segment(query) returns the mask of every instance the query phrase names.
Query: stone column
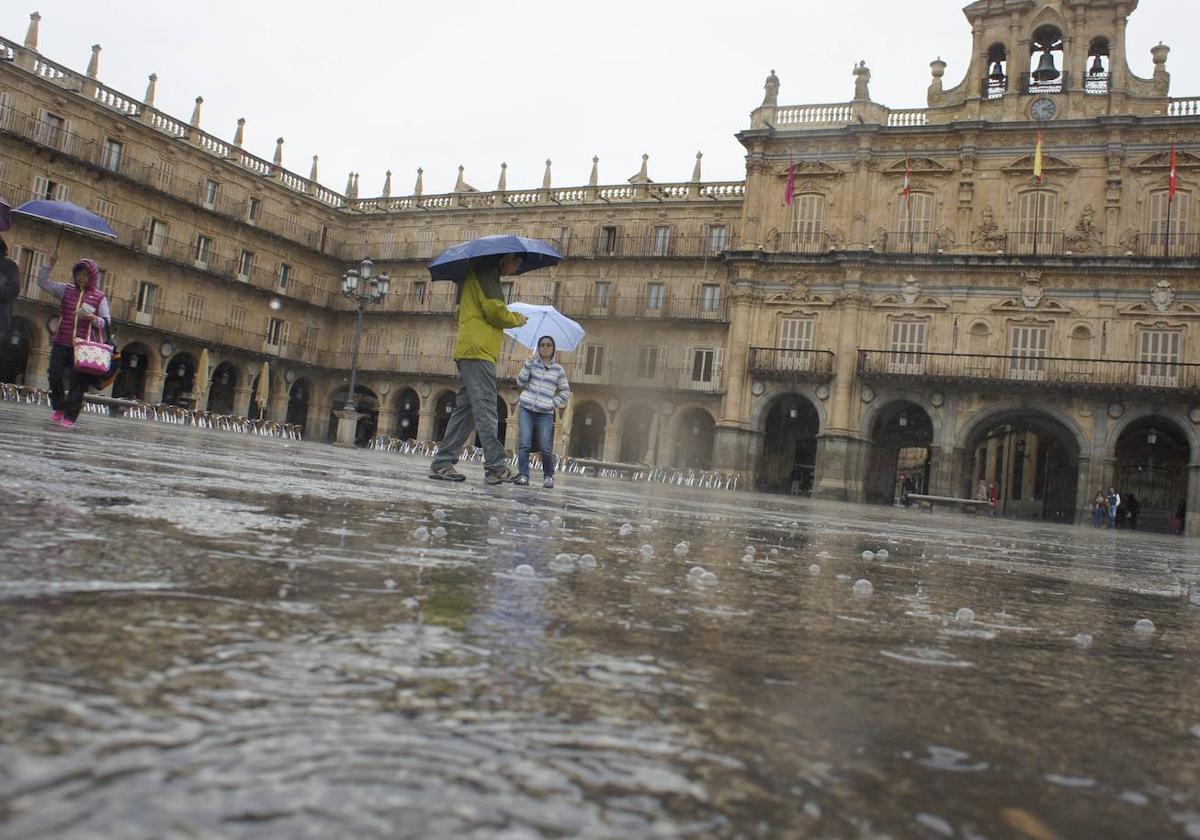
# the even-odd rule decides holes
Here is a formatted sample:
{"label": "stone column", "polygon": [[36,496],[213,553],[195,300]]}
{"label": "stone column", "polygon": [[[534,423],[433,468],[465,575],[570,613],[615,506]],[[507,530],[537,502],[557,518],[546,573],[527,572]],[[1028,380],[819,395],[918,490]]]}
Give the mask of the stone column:
{"label": "stone column", "polygon": [[996,473],[996,454],[999,446],[998,439],[994,436],[989,436],[986,441],[985,470],[984,468],[985,479],[989,484],[994,483],[998,483],[998,477]]}
{"label": "stone column", "polygon": [[434,435],[436,419],[434,403],[431,398],[422,401],[419,411],[418,421],[417,440],[422,442],[426,442],[434,440]]}
{"label": "stone column", "polygon": [[397,417],[398,411],[394,408],[384,408],[380,407],[377,412],[377,426],[375,434],[376,437],[394,437],[398,434],[396,429]]}
{"label": "stone column", "polygon": [[162,400],[167,370],[160,365],[158,366],[151,366],[151,369],[147,370],[144,382],[144,400],[148,403],[161,403]]}
{"label": "stone column", "polygon": [[1026,435],[1025,442],[1022,489],[1022,501],[1033,501],[1035,490],[1038,454],[1039,450],[1039,438],[1035,435]]}
{"label": "stone column", "polygon": [[1200,537],[1200,462],[1188,464],[1187,498],[1185,508],[1185,535],[1191,537]]}
{"label": "stone column", "polygon": [[287,388],[272,394],[268,400],[266,419],[278,422],[284,422],[286,419],[289,397]]}
{"label": "stone column", "polygon": [[252,390],[251,386],[239,384],[234,389],[234,396],[232,413],[235,416],[245,417],[249,415]]}
{"label": "stone column", "polygon": [[305,438],[309,440],[324,441],[328,435],[329,417],[331,402],[328,398],[310,400],[308,415],[308,420],[305,432]]}
{"label": "stone column", "polygon": [[609,461],[616,461],[620,450],[620,430],[610,422],[605,427],[603,451],[602,459]]}
{"label": "stone column", "polygon": [[839,295],[836,302],[843,310],[835,352],[835,374],[830,402],[830,412],[825,431],[818,442],[818,471],[813,493],[814,497],[844,500],[861,500],[863,491],[862,468],[865,463],[867,444],[858,437],[854,400],[857,393],[857,347],[862,312],[869,302],[864,294],[857,288],[861,272],[853,269],[848,272],[846,290]]}
{"label": "stone column", "polygon": [[[49,387],[48,374],[49,370],[50,344],[46,344],[44,347],[30,348],[30,354],[33,364],[30,378],[32,386],[45,389]],[[27,371],[31,368],[27,362]]]}

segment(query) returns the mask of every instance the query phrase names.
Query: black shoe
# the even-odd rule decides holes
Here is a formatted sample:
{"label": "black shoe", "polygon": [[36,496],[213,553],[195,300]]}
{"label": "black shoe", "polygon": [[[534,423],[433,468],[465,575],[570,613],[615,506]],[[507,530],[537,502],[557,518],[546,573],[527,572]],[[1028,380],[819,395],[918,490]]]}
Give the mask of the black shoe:
{"label": "black shoe", "polygon": [[432,479],[455,482],[460,482],[465,481],[466,476],[459,472],[452,466],[431,467],[428,477]]}

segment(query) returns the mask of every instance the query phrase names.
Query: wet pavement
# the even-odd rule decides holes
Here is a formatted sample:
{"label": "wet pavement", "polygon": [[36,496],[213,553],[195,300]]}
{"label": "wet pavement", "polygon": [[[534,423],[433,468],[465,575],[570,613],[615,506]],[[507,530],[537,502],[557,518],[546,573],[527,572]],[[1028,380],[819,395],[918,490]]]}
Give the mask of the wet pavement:
{"label": "wet pavement", "polygon": [[45,424],[46,408],[0,402],[0,838],[789,837],[842,838],[1200,838],[1200,563],[1195,540],[892,509],[563,477],[557,489],[484,487],[476,464],[462,486],[428,481],[423,459],[88,415],[73,432]]}

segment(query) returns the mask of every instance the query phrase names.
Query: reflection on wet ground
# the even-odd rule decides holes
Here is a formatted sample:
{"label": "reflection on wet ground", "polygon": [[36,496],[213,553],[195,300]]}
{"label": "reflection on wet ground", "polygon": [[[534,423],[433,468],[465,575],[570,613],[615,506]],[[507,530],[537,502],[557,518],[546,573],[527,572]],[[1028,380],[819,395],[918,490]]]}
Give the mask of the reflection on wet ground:
{"label": "reflection on wet ground", "polygon": [[44,423],[44,409],[0,403],[0,534],[0,837],[89,837],[640,837],[1017,838],[1200,837],[1200,568],[1194,540],[739,494],[698,493],[566,477],[557,488],[485,488],[476,469],[464,486],[428,482],[421,460],[90,416],[72,433]]}

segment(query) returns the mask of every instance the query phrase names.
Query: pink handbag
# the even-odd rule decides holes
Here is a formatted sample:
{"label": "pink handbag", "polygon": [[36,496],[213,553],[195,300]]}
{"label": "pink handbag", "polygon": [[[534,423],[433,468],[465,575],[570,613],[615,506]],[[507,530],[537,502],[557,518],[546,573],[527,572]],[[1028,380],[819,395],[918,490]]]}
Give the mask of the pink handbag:
{"label": "pink handbag", "polygon": [[114,348],[104,342],[91,340],[91,324],[89,321],[86,338],[81,339],[76,336],[74,346],[74,369],[78,372],[91,375],[103,375],[107,373],[111,365]]}

